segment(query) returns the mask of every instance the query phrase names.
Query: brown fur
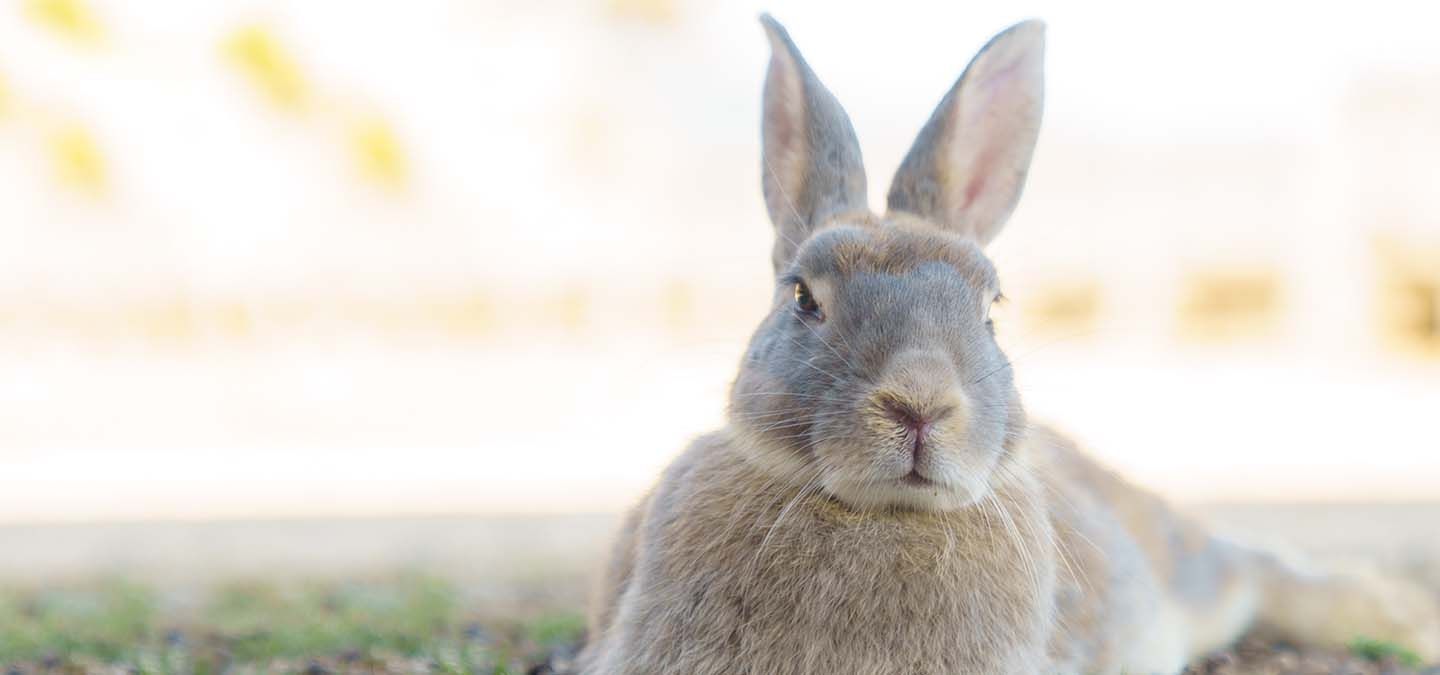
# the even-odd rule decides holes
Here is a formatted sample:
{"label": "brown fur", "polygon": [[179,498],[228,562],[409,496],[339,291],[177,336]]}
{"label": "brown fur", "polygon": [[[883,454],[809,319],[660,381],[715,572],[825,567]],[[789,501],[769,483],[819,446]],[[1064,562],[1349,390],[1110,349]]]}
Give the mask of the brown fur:
{"label": "brown fur", "polygon": [[860,273],[903,275],[926,263],[938,262],[946,264],[966,275],[980,288],[993,288],[997,281],[993,268],[973,241],[944,232],[913,217],[903,215],[886,220],[880,220],[872,215],[862,228],[855,228],[848,219],[818,228],[817,233],[824,230],[844,231],[850,236],[839,236],[827,252],[836,273],[844,277]]}
{"label": "brown fur", "polygon": [[[610,575],[631,578],[614,623],[597,634],[595,672],[774,673],[877,673],[1035,672],[1043,665],[1054,577],[1053,560],[1046,551],[1051,534],[1037,482],[1021,479],[996,488],[1010,521],[980,510],[925,514],[856,512],[823,493],[780,484],[745,462],[722,432],[699,440],[667,473],[658,490],[648,499],[636,528],[648,545],[617,563],[631,571]],[[935,633],[944,626],[985,625],[984,631],[956,631],[949,640],[936,644]],[[1031,578],[1024,584],[1013,583],[1016,560],[1034,558]]]}
{"label": "brown fur", "polygon": [[766,18],[774,55],[766,87],[764,189],[778,236],[773,255],[779,280],[770,314],[756,331],[733,386],[727,425],[687,448],[625,521],[593,607],[589,643],[579,659],[582,673],[807,674],[1177,673],[1187,661],[1231,641],[1257,623],[1292,639],[1335,645],[1362,635],[1404,643],[1428,658],[1440,658],[1440,607],[1393,581],[1304,572],[1268,554],[1229,543],[1098,465],[1062,436],[1029,422],[987,317],[997,281],[979,245],[999,231],[1020,193],[1040,119],[1042,31],[1038,23],[1019,24],[991,41],[941,103],[896,177],[885,217],[856,210],[865,182],[848,117],[810,71],[782,27]]}
{"label": "brown fur", "polygon": [[[1174,673],[1187,661],[1234,640],[1258,618],[1271,618],[1270,630],[1306,621],[1340,627],[1328,637],[1321,625],[1293,638],[1340,644],[1356,637],[1344,628],[1397,640],[1435,655],[1435,611],[1416,596],[1394,598],[1403,587],[1389,581],[1328,575],[1307,578],[1282,569],[1272,582],[1260,573],[1271,559],[1230,545],[1085,457],[1068,441],[1044,428],[1034,428],[1020,456],[1029,468],[995,487],[996,507],[937,513],[856,511],[819,492],[782,484],[746,462],[723,431],[698,440],[665,474],[658,489],[630,514],[618,540],[583,662],[587,673]],[[1227,600],[1249,592],[1256,601],[1222,636],[1202,636],[1197,628],[1224,613]],[[1305,612],[1262,617],[1260,599],[1268,582],[1277,584],[1270,606],[1304,605]]]}

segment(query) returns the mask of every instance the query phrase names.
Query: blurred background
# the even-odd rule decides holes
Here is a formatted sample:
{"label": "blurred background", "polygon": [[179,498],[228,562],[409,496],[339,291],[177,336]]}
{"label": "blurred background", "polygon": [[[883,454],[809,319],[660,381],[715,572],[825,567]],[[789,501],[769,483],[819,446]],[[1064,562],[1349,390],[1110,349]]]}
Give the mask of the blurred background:
{"label": "blurred background", "polygon": [[[1031,414],[1075,435],[1103,460],[1158,492],[1251,522],[1322,502],[1316,536],[1353,536],[1411,517],[1416,529],[1398,540],[1440,550],[1425,502],[1440,493],[1440,47],[1434,36],[1440,6],[1396,0],[1328,4],[1223,0],[1180,7],[1136,0],[854,4],[782,0],[763,6],[696,0],[432,0],[405,3],[10,0],[0,5],[0,520],[7,578],[38,578],[100,570],[251,570],[273,565],[451,564],[454,569],[563,560],[575,570],[592,566],[615,513],[631,504],[689,438],[716,427],[744,341],[767,307],[770,232],[759,190],[759,97],[768,51],[755,16],[773,11],[851,114],[867,156],[875,206],[920,124],[986,38],[1022,17],[1049,21],[1047,117],[1025,199],[992,251],[1010,301],[996,319]],[[1378,516],[1333,531],[1338,504]]]}

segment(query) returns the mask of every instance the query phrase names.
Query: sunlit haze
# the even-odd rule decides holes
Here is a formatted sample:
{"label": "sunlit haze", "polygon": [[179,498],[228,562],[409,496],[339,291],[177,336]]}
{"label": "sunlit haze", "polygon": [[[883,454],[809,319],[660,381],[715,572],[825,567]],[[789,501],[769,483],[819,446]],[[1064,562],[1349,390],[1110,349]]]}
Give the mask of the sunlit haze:
{"label": "sunlit haze", "polygon": [[0,6],[0,486],[0,522],[456,513],[611,512],[631,504],[692,437],[718,427],[744,342],[768,306],[770,228],[759,189],[759,100],[768,48],[755,17],[767,10],[786,23],[814,69],[850,112],[869,165],[872,206],[880,208],[889,176],[933,107],[987,36],[1024,17],[1048,22],[1046,118],[1025,198],[991,251],[1010,301],[995,317],[1029,413],[1079,438],[1095,455],[1150,488],[1185,501],[1396,501],[1435,498],[1440,482],[1440,4],[1384,0],[1369,3],[1145,2],[884,3],[780,2],[764,6],[681,0],[354,3],[25,0]]}

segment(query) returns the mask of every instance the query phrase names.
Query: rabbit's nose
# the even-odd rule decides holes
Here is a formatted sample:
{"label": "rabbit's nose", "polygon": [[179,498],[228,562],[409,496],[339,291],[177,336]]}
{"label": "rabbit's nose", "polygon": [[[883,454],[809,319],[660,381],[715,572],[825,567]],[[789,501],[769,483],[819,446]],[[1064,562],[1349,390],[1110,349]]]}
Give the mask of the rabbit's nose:
{"label": "rabbit's nose", "polygon": [[894,398],[885,400],[882,404],[885,414],[903,428],[910,440],[913,461],[919,464],[926,449],[930,434],[935,424],[954,412],[954,407],[948,404],[920,407]]}
{"label": "rabbit's nose", "polygon": [[873,395],[872,401],[887,420],[898,425],[908,438],[913,462],[921,464],[938,429],[944,428],[947,433],[958,431],[956,425],[963,424],[964,400],[954,365],[941,351],[924,349],[914,349],[896,353],[890,358],[878,389]]}
{"label": "rabbit's nose", "polygon": [[919,463],[926,448],[926,443],[930,438],[930,432],[936,423],[954,411],[953,406],[933,406],[923,411],[912,404],[889,398],[883,405],[887,417],[899,424],[910,439],[910,451],[915,462]]}
{"label": "rabbit's nose", "polygon": [[913,350],[895,354],[890,358],[880,379],[880,388],[893,394],[890,400],[899,402],[913,417],[924,418],[947,406],[954,406],[960,396],[960,386],[955,366],[942,352],[928,350]]}

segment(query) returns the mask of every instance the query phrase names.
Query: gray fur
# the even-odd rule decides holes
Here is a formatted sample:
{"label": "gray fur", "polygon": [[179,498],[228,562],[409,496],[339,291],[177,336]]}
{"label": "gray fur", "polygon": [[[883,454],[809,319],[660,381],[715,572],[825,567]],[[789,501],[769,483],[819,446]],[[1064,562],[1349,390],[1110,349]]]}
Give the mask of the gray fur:
{"label": "gray fur", "polygon": [[866,209],[867,182],[858,141],[846,112],[810,68],[782,25],[766,14],[760,18],[772,45],[772,57],[767,71],[762,116],[762,186],[769,214],[778,234],[772,260],[778,273],[799,245],[816,226],[845,211]]}
{"label": "gray fur", "polygon": [[[580,667],[587,675],[674,673],[710,675],[1177,673],[1186,661],[1234,639],[1258,619],[1292,638],[1341,645],[1358,631],[1410,645],[1427,657],[1440,656],[1440,610],[1397,584],[1301,574],[1270,557],[1232,545],[1091,461],[1072,442],[1026,420],[1008,361],[996,343],[986,315],[997,290],[996,272],[979,247],[1002,225],[1033,145],[1004,115],[971,114],[972,128],[928,128],[897,184],[917,187],[941,156],[963,162],[970,194],[967,203],[984,207],[944,221],[946,196],[904,186],[884,219],[853,208],[864,184],[850,126],[774,20],[764,21],[782,60],[780,76],[772,59],[770,84],[787,72],[800,72],[806,85],[806,144],[841,148],[790,166],[795,172],[767,176],[766,195],[779,235],[774,258],[779,276],[769,314],[754,334],[731,392],[727,425],[685,449],[626,521],[599,590]],[[979,162],[963,153],[934,154],[925,144],[1006,136],[1023,147],[992,147]],[[1039,50],[1034,23],[1004,49]],[[819,307],[795,298],[801,282]],[[979,167],[1000,172],[1000,177],[972,174]],[[767,159],[777,150],[767,133]],[[1006,59],[1036,56],[1012,51]]]}

